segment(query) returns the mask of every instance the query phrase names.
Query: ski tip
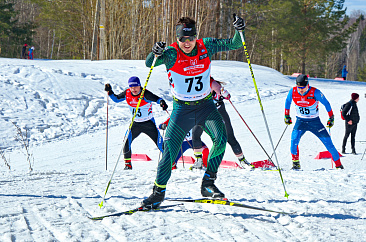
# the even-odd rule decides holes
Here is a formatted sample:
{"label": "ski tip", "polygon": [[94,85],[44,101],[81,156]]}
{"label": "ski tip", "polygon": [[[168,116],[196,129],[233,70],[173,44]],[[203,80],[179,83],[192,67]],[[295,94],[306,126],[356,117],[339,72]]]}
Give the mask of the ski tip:
{"label": "ski tip", "polygon": [[99,220],[103,220],[104,217],[90,217],[88,216],[89,219],[95,221]]}

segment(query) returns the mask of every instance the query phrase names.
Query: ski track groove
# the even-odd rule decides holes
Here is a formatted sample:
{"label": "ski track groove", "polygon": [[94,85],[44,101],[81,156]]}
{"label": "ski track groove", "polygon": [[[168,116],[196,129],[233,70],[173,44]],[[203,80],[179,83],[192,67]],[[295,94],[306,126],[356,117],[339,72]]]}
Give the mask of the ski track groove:
{"label": "ski track groove", "polygon": [[[41,211],[39,210],[34,207],[30,210],[26,210],[28,209],[23,208],[24,214],[23,212],[24,219],[26,222],[31,235],[32,235],[32,241],[38,241],[42,240],[46,236],[42,236],[38,235],[38,232],[44,233],[44,231],[47,231],[48,235],[46,239],[54,241],[56,240],[60,241],[52,230],[51,228],[50,230],[48,225],[47,227],[45,222],[39,219],[39,214],[37,214]],[[34,228],[32,228],[31,224],[36,225],[38,226]]]}

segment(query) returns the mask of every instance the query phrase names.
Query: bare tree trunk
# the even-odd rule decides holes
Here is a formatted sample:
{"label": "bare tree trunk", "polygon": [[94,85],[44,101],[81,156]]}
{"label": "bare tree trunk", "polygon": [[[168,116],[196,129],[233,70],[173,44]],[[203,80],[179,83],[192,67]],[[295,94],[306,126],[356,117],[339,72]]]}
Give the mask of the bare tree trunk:
{"label": "bare tree trunk", "polygon": [[100,41],[100,45],[99,60],[105,60],[106,46],[106,36],[105,32],[106,20],[105,12],[106,6],[105,0],[101,0],[100,11],[100,22],[99,27]]}
{"label": "bare tree trunk", "polygon": [[95,58],[99,57],[97,56],[97,52],[98,32],[99,18],[100,0],[97,0],[96,2],[95,13],[94,24],[93,33],[92,46],[91,55],[91,59],[92,61],[96,59]]}
{"label": "bare tree trunk", "polygon": [[60,56],[61,42],[61,33],[60,35],[59,42],[57,54],[57,59],[61,58],[60,57],[59,54]]}
{"label": "bare tree trunk", "polygon": [[53,34],[52,47],[50,58],[52,60],[53,51],[54,47],[55,35],[55,29],[53,29]]}

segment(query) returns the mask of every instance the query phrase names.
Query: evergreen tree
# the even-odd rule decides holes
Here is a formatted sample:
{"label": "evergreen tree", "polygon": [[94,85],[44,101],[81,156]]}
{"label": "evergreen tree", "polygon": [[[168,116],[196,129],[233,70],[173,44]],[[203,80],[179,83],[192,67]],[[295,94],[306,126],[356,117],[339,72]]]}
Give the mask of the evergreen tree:
{"label": "evergreen tree", "polygon": [[[264,47],[271,48],[269,49],[278,48],[282,55],[287,64],[293,66],[303,73],[306,73],[306,64],[313,63],[323,62],[329,54],[340,51],[346,46],[346,42],[351,34],[357,26],[358,22],[348,28],[345,27],[349,19],[345,14],[345,9],[343,9],[343,4],[345,0],[269,0],[267,4],[262,6],[262,22],[261,27],[266,35],[271,37],[257,38],[262,42]],[[270,46],[268,40],[272,43]]]}
{"label": "evergreen tree", "polygon": [[31,45],[32,38],[31,40],[32,31],[35,26],[31,23],[18,24],[17,16],[18,12],[14,10],[14,4],[9,2],[5,0],[0,0],[0,55],[4,57],[20,57],[22,45],[27,42]]}

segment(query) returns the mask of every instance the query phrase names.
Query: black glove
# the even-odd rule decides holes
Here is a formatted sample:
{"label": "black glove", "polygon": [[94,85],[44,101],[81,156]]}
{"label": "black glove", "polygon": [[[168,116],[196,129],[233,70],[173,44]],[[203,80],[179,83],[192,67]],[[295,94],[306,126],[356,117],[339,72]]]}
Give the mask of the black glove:
{"label": "black glove", "polygon": [[160,105],[164,111],[167,110],[168,106],[164,100],[163,99],[160,101]]}
{"label": "black glove", "polygon": [[166,129],[167,125],[164,123],[163,123],[159,125],[159,129],[164,130]]}
{"label": "black glove", "polygon": [[330,128],[334,126],[334,115],[333,115],[330,117],[329,118],[327,122],[327,127]]}
{"label": "black glove", "polygon": [[156,42],[153,47],[152,50],[153,54],[159,56],[161,56],[163,53],[165,49],[166,43],[164,42]]}
{"label": "black glove", "polygon": [[292,124],[292,120],[290,116],[289,115],[285,115],[285,116],[284,120],[285,124],[290,125]]}
{"label": "black glove", "polygon": [[108,83],[106,84],[105,85],[105,91],[109,92],[108,93],[108,95],[110,95],[114,94],[114,91],[113,93],[112,88],[110,84]]}
{"label": "black glove", "polygon": [[245,29],[245,23],[243,19],[239,17],[235,14],[233,14],[234,19],[233,22],[234,28],[239,31],[241,31]]}

